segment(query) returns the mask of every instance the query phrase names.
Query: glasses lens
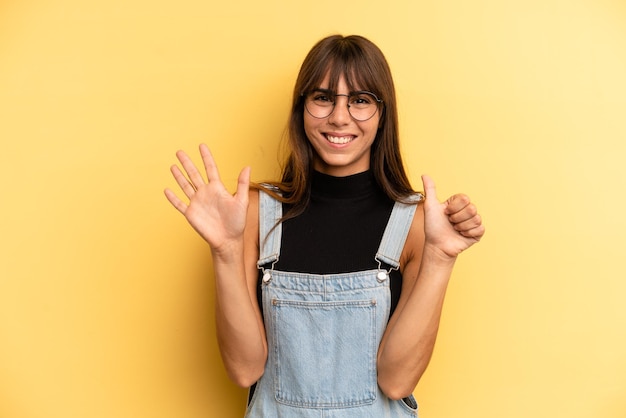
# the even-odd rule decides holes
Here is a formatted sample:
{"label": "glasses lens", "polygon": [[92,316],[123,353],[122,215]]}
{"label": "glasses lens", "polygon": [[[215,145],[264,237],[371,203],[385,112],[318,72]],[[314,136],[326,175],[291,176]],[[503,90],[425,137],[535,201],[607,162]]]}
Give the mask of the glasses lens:
{"label": "glasses lens", "polygon": [[353,93],[349,98],[349,103],[348,108],[351,115],[355,120],[364,121],[370,119],[376,113],[378,106],[378,100],[372,93],[366,92]]}
{"label": "glasses lens", "polygon": [[334,98],[331,94],[319,91],[314,91],[306,95],[305,104],[306,109],[313,117],[320,118],[325,118],[329,116],[332,112],[334,108]]}
{"label": "glasses lens", "polygon": [[[381,101],[373,93],[367,92],[357,92],[351,94],[348,98],[347,104],[349,113],[355,120],[364,121],[369,119],[374,116]],[[305,95],[305,108],[309,114],[316,118],[325,118],[331,115],[335,106],[336,97],[342,95],[335,95],[331,93],[322,91],[314,91]]]}

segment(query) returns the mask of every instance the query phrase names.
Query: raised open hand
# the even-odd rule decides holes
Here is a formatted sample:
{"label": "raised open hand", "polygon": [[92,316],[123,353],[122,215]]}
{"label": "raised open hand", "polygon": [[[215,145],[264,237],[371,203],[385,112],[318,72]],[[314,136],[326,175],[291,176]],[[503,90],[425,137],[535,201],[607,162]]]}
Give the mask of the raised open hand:
{"label": "raised open hand", "polygon": [[188,204],[184,202],[170,189],[165,189],[165,194],[170,203],[183,214],[192,227],[208,242],[213,250],[219,252],[227,250],[230,245],[241,242],[246,223],[246,217],[249,200],[250,167],[244,168],[239,175],[237,188],[235,194],[231,195],[221,182],[218,170],[212,155],[205,143],[199,147],[208,182],[205,182],[199,170],[185,152],[179,150],[176,154],[187,176],[175,165],[171,167],[171,171],[176,181],[189,200]]}
{"label": "raised open hand", "polygon": [[425,243],[440,251],[443,256],[453,258],[481,239],[485,232],[485,228],[475,206],[465,194],[455,194],[443,203],[438,201],[434,182],[429,176],[423,175],[422,179],[426,197],[424,204],[425,218]]}

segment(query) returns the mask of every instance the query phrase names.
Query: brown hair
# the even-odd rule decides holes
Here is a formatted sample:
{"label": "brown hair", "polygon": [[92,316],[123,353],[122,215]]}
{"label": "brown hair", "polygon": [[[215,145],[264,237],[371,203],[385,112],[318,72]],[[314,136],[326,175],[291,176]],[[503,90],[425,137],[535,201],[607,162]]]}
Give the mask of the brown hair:
{"label": "brown hair", "polygon": [[268,183],[279,190],[280,195],[268,190],[275,197],[290,205],[290,209],[285,215],[283,220],[297,216],[307,207],[310,197],[312,172],[313,150],[304,130],[304,94],[318,87],[329,72],[329,90],[335,90],[340,78],[344,76],[350,90],[361,89],[370,91],[383,100],[383,107],[378,131],[372,147],[370,167],[378,184],[390,198],[396,201],[408,201],[408,196],[414,192],[407,178],[399,150],[398,129],[398,120],[395,90],[389,66],[381,50],[366,38],[356,35],[349,36],[333,35],[320,40],[310,51],[304,60],[297,78],[293,94],[292,108],[287,132],[288,136],[289,155],[282,171],[281,181]]}

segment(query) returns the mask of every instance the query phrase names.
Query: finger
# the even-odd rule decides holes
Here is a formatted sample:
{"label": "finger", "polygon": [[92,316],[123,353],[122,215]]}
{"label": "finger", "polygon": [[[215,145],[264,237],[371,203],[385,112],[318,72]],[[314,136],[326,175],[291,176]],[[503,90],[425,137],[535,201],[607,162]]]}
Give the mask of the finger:
{"label": "finger", "polygon": [[184,175],[177,165],[173,165],[170,170],[174,177],[177,183],[188,198],[190,198],[196,193],[196,188],[185,175]]}
{"label": "finger", "polygon": [[464,231],[460,231],[459,233],[465,237],[474,239],[478,241],[482,238],[485,232],[485,228],[482,224],[474,228]]}
{"label": "finger", "polygon": [[449,213],[449,218],[450,222],[455,223],[460,223],[467,220],[471,219],[478,214],[476,206],[472,203],[470,203],[465,206],[456,212]]}
{"label": "finger", "polygon": [[451,215],[460,212],[470,204],[470,200],[468,196],[463,194],[456,194],[449,198],[446,202],[446,214]]}
{"label": "finger", "polygon": [[206,144],[200,144],[200,152],[206,172],[207,178],[209,182],[214,181],[219,181],[220,179],[219,172],[216,164],[211,152]]}
{"label": "finger", "polygon": [[482,224],[482,219],[479,215],[475,215],[469,219],[457,223],[453,223],[455,229],[459,232],[469,231],[478,227]]}
{"label": "finger", "polygon": [[248,203],[249,193],[250,176],[251,168],[246,166],[241,172],[238,178],[238,182],[236,192],[235,194],[236,198],[240,200],[246,207]]}
{"label": "finger", "polygon": [[198,170],[195,165],[189,157],[183,150],[179,150],[176,155],[188,176],[190,182],[194,189],[197,189],[200,185],[204,184],[204,180],[202,176]]}
{"label": "finger", "polygon": [[187,205],[178,198],[174,192],[169,189],[165,189],[164,193],[169,202],[180,212],[184,214],[187,208]]}

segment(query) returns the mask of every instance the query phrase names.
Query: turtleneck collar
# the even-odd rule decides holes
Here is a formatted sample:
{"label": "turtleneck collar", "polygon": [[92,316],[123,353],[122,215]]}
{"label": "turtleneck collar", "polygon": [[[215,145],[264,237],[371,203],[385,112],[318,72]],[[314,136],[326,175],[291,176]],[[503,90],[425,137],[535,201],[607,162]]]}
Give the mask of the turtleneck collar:
{"label": "turtleneck collar", "polygon": [[372,193],[378,191],[379,187],[377,185],[373,172],[370,170],[345,177],[336,177],[315,171],[312,178],[312,194],[315,196],[321,196],[339,198],[350,198],[361,197]]}

